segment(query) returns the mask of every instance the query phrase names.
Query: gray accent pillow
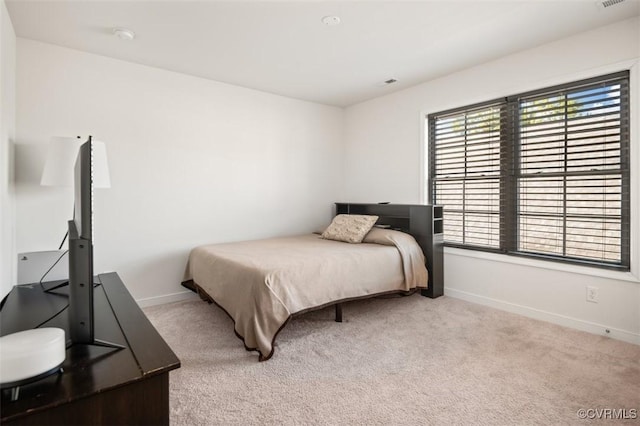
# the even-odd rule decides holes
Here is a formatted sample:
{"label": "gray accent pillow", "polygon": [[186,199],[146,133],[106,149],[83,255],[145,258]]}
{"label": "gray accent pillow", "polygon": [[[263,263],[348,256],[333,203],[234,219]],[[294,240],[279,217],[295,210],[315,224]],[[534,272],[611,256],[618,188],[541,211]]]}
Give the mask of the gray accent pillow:
{"label": "gray accent pillow", "polygon": [[378,219],[378,216],[370,215],[351,215],[342,214],[335,216],[332,222],[329,226],[322,234],[322,238],[327,239],[352,243],[361,243],[366,234],[370,231],[373,226]]}

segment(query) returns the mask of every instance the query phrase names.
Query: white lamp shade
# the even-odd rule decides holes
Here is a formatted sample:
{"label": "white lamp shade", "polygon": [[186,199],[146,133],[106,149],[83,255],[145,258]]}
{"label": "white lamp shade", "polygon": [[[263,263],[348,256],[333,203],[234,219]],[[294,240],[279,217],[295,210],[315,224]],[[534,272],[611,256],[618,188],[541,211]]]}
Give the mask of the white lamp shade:
{"label": "white lamp shade", "polygon": [[92,141],[93,153],[93,188],[111,188],[110,177],[107,158],[106,146],[104,142],[94,140]]}
{"label": "white lamp shade", "polygon": [[[73,186],[74,182],[74,174],[75,164],[78,154],[80,145],[84,142],[82,139],[74,137],[53,137],[50,142],[49,149],[41,180],[41,185],[46,186]],[[93,140],[93,188],[110,188],[110,178],[107,159],[106,147],[103,142]]]}

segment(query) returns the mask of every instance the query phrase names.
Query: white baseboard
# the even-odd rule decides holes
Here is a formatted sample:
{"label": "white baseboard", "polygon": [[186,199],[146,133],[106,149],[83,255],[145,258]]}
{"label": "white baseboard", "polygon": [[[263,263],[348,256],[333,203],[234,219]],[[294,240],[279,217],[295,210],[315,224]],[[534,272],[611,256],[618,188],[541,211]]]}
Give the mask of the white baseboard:
{"label": "white baseboard", "polygon": [[163,304],[175,302],[192,299],[197,299],[198,297],[195,293],[189,290],[185,290],[180,292],[146,298],[136,299],[136,301],[140,307],[146,307]]}
{"label": "white baseboard", "polygon": [[601,335],[624,341],[633,344],[640,345],[640,334],[604,325],[578,319],[517,304],[496,299],[486,297],[463,291],[449,288],[445,288],[445,295],[467,301],[487,306],[536,319],[549,322],[594,334]]}

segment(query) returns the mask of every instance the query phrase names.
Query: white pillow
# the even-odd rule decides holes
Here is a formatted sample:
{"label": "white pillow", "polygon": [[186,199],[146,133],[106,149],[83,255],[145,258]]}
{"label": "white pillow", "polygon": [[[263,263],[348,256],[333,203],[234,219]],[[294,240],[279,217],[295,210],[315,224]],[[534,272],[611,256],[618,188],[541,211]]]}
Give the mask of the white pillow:
{"label": "white pillow", "polygon": [[322,238],[327,239],[352,243],[361,243],[365,236],[371,229],[378,219],[378,216],[368,215],[351,215],[341,214],[336,216],[335,216],[332,222],[329,226],[322,234]]}

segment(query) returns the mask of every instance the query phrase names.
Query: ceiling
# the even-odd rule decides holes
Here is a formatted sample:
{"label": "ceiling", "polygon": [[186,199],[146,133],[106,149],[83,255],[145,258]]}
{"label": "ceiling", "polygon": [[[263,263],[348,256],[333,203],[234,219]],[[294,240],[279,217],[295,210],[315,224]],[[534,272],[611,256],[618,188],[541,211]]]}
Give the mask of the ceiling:
{"label": "ceiling", "polygon": [[[17,36],[281,95],[331,105],[346,106],[389,93],[512,53],[640,14],[640,0],[630,0],[605,8],[598,6],[595,0],[415,1],[273,1],[101,0],[27,0],[5,0]],[[113,36],[113,27],[127,27],[136,33],[135,41],[125,41]],[[328,27],[320,21],[326,15],[340,16],[341,24]],[[382,82],[392,78],[398,81],[388,86]]]}

